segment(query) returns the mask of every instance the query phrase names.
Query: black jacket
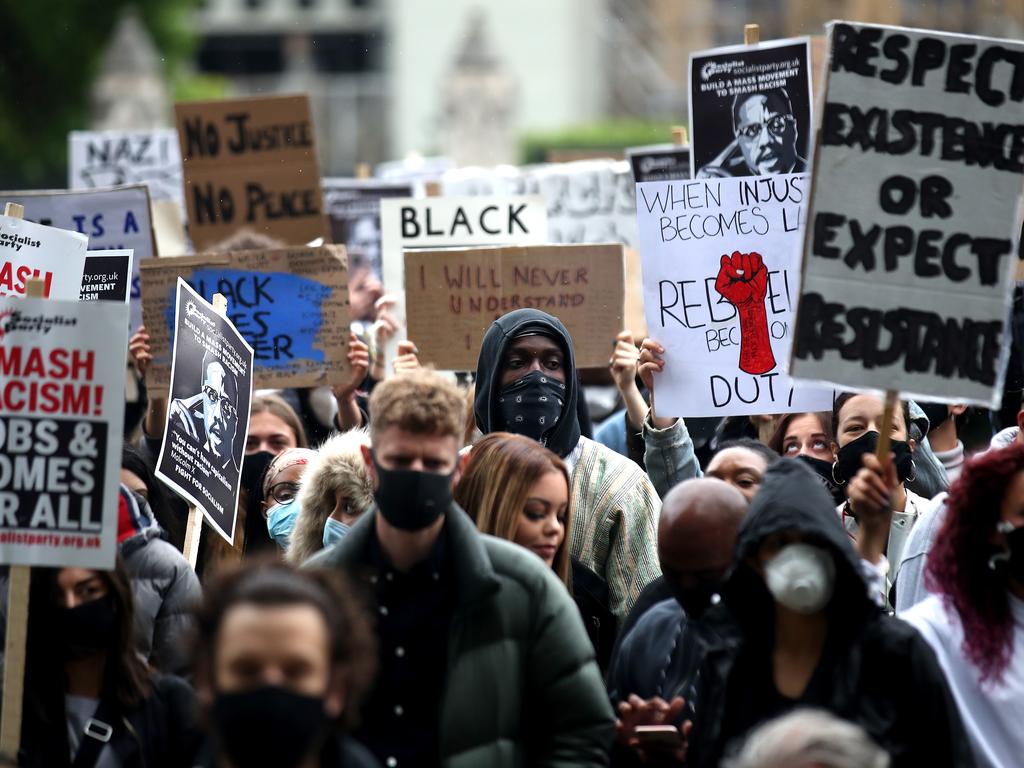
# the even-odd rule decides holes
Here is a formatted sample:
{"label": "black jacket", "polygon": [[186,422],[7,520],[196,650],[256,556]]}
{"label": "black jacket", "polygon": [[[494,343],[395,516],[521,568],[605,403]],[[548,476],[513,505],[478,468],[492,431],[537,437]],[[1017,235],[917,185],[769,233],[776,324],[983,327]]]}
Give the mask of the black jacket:
{"label": "black jacket", "polygon": [[603,674],[607,668],[617,636],[615,618],[609,608],[609,595],[607,582],[596,573],[573,557],[571,561],[572,594],[595,652],[596,659]]}
{"label": "black jacket", "polygon": [[[191,767],[200,742],[200,735],[196,720],[196,699],[191,687],[182,679],[169,675],[156,677],[149,695],[138,707],[123,713],[109,744],[123,768]],[[63,700],[47,708],[48,715],[30,703],[23,712],[22,741],[19,765],[25,767],[53,768],[71,765]]]}
{"label": "black jacket", "polygon": [[577,403],[579,391],[572,340],[566,328],[557,318],[535,309],[519,309],[508,313],[494,321],[485,334],[478,359],[474,408],[476,425],[483,435],[503,429],[498,402],[505,353],[516,338],[524,334],[533,333],[549,337],[559,344],[564,355],[566,395],[562,418],[547,437],[546,447],[563,458],[574,450],[581,437]]}
{"label": "black jacket", "polygon": [[[690,741],[688,767],[718,766],[732,741],[742,739],[753,727],[796,706],[818,707],[863,727],[871,737],[891,754],[893,768],[974,765],[963,728],[943,674],[929,646],[910,625],[885,615],[873,604],[859,572],[858,558],[834,510],[832,500],[811,471],[795,460],[783,459],[770,468],[739,532],[734,567],[723,593],[723,602],[709,610],[704,621],[713,623],[719,638],[708,648],[698,676],[697,715]],[[763,581],[746,560],[754,557],[761,543],[772,534],[795,531],[832,552],[836,566],[836,585],[828,608],[829,630],[821,660],[799,702],[786,701],[773,688],[770,651],[773,644],[774,602]]]}
{"label": "black jacket", "polygon": [[[350,737],[343,735],[339,735],[326,741],[320,755],[319,768],[381,768],[381,764],[365,746]],[[195,762],[194,768],[215,768],[219,765],[213,745],[209,740],[204,745],[202,753]]]}

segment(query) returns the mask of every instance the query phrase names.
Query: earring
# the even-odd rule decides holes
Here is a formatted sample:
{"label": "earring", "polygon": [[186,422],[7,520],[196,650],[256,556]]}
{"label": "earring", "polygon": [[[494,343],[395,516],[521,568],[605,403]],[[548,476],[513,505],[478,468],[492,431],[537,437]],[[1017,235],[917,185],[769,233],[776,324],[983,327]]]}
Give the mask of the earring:
{"label": "earring", "polygon": [[832,479],[836,486],[840,487],[846,484],[846,481],[839,481],[836,477],[835,473],[838,462],[835,462],[832,466]]}
{"label": "earring", "polygon": [[916,464],[912,458],[911,467],[911,471],[910,476],[906,479],[905,483],[912,483],[916,481]]}
{"label": "earring", "polygon": [[995,571],[1001,563],[1006,562],[1010,559],[1010,552],[1004,551],[992,555],[989,559],[987,565],[990,570]]}

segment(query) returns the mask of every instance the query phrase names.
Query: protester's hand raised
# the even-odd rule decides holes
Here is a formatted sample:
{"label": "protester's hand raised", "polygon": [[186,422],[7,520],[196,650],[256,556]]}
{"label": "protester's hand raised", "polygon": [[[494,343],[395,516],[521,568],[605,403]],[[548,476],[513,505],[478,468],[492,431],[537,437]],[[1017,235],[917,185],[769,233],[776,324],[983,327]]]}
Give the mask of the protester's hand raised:
{"label": "protester's hand raised", "polygon": [[849,483],[848,497],[858,522],[857,548],[861,557],[873,563],[879,562],[887,544],[891,523],[893,507],[892,495],[899,484],[895,463],[894,454],[890,453],[884,462],[871,452],[862,455],[862,467]]}
{"label": "protester's hand raised", "polygon": [[421,367],[418,357],[418,351],[414,342],[410,341],[404,341],[399,343],[398,348],[398,354],[392,363],[395,373],[400,373],[414,371]]}
{"label": "protester's hand raised", "polygon": [[399,329],[400,323],[390,311],[396,304],[395,298],[390,295],[384,295],[375,302],[375,319],[373,325],[374,341],[378,349],[382,348],[395,334]]}
{"label": "protester's hand raised", "polygon": [[620,392],[635,383],[639,357],[632,332],[624,329],[616,338],[612,356],[609,363],[613,380]]}
{"label": "protester's hand raised", "polygon": [[679,696],[668,702],[659,697],[645,700],[634,694],[629,696],[627,701],[619,702],[616,724],[616,737],[619,743],[637,750],[646,761],[650,761],[653,757],[668,758],[681,764],[685,759],[689,733],[693,724],[688,720],[677,728],[678,740],[672,743],[654,745],[642,742],[636,732],[637,726],[673,726],[680,716],[685,706],[685,700]]}
{"label": "protester's hand raised", "polygon": [[132,336],[129,341],[128,350],[129,356],[137,371],[140,377],[144,377],[152,358],[150,340],[149,336],[144,325],[141,325]]}
{"label": "protester's hand raised", "polygon": [[333,387],[333,393],[339,400],[351,398],[356,392],[366,378],[369,366],[369,347],[357,337],[355,333],[350,333],[349,350],[347,356],[352,372],[350,380],[347,384]]}
{"label": "protester's hand raised", "polygon": [[661,356],[665,353],[665,348],[652,338],[646,338],[642,343],[638,359],[640,376],[649,392],[653,394],[655,374],[663,371],[665,363]]}

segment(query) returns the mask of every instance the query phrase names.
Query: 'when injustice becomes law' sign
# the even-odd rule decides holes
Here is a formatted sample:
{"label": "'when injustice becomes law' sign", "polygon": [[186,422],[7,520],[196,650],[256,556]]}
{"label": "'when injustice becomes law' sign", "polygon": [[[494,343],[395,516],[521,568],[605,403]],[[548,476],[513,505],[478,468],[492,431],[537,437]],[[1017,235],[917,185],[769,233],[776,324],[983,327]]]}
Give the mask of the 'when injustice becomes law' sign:
{"label": "'when injustice becomes law' sign", "polygon": [[858,387],[894,389],[935,399],[958,399],[989,405],[998,398],[1005,361],[1004,328],[1016,252],[1024,162],[1024,43],[839,22],[829,25],[830,62],[814,167],[814,187],[804,245],[804,271],[791,370],[793,376]]}

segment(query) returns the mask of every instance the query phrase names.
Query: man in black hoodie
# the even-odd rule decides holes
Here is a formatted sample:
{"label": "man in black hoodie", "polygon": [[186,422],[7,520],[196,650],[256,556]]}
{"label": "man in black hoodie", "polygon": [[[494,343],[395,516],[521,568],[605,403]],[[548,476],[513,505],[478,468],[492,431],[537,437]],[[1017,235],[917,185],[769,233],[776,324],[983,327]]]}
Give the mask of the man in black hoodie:
{"label": "man in black hoodie", "polygon": [[476,377],[475,420],[480,432],[506,431],[533,437],[562,458],[570,471],[573,520],[570,543],[572,555],[608,581],[611,609],[620,623],[644,586],[659,575],[655,530],[661,502],[647,475],[631,461],[600,444],[581,436],[577,414],[578,384],[571,337],[559,319],[535,309],[519,309],[497,318],[488,330],[481,345]]}
{"label": "man in black hoodie", "polygon": [[831,498],[810,470],[796,460],[782,459],[769,470],[740,530],[735,552],[735,565],[723,592],[723,602],[707,611],[705,622],[713,623],[720,639],[708,649],[698,675],[697,716],[690,738],[687,766],[718,766],[730,745],[761,723],[800,706],[823,709],[859,725],[891,755],[893,768],[974,765],[968,743],[941,669],[926,642],[910,626],[884,615],[870,599],[854,549],[835,512]]}

